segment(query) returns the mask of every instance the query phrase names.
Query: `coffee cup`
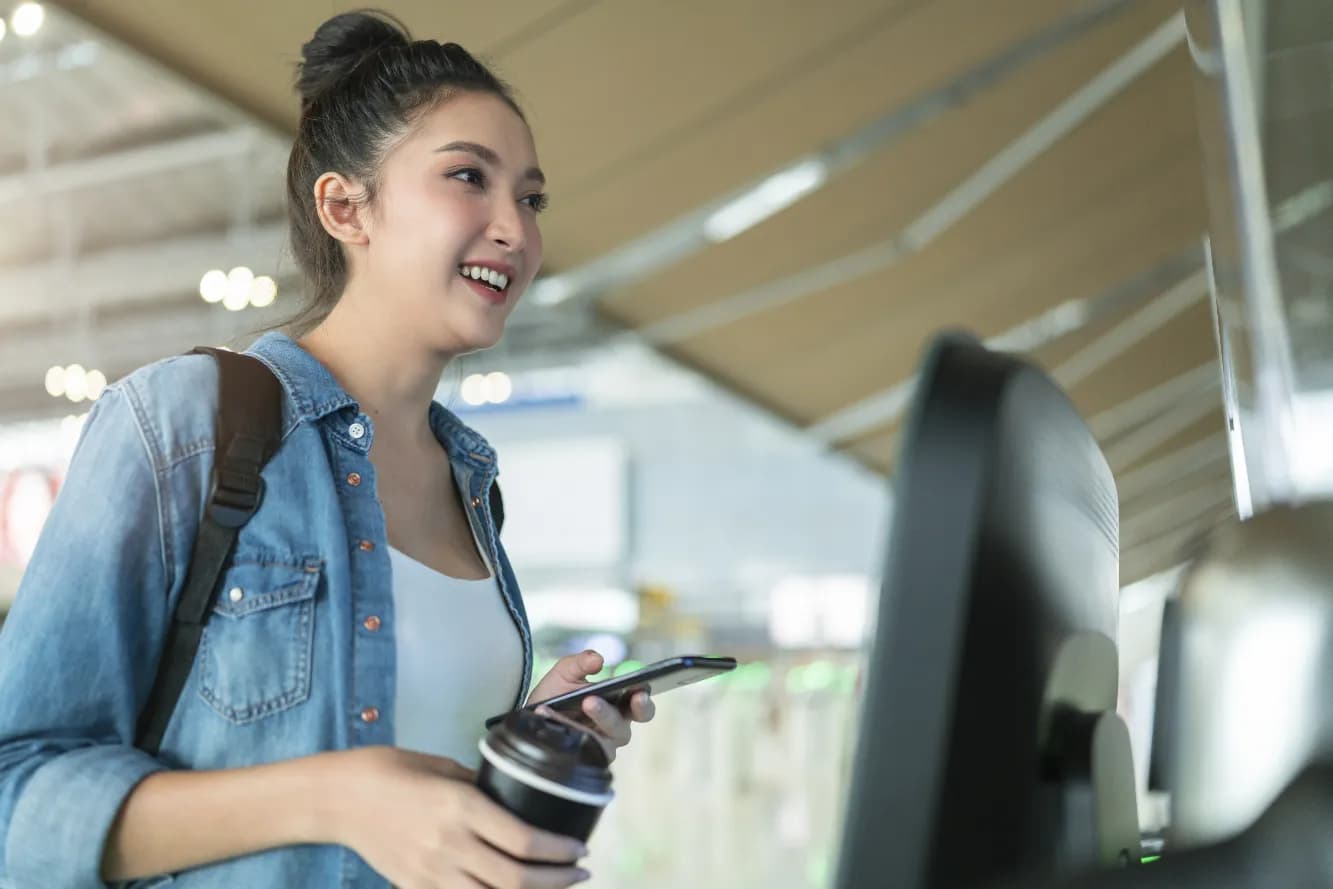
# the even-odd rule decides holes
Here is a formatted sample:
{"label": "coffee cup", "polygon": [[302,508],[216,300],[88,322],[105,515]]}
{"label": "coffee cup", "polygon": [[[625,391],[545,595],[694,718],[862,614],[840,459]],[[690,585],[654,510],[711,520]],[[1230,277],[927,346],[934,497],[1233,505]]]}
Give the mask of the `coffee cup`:
{"label": "coffee cup", "polygon": [[490,798],[531,826],[587,842],[602,812],[613,798],[609,756],[599,739],[587,729],[570,720],[526,710],[512,712],[480,741],[481,762],[477,777],[478,787]]}

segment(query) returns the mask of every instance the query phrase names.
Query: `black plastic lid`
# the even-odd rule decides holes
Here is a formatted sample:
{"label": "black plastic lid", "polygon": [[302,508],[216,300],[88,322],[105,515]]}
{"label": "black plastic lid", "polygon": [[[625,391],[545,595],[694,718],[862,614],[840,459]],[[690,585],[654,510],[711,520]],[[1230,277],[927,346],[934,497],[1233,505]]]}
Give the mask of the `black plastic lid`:
{"label": "black plastic lid", "polygon": [[492,729],[486,741],[495,753],[546,779],[578,791],[597,794],[609,792],[612,780],[608,756],[600,741],[589,730],[529,711],[519,710],[510,714]]}

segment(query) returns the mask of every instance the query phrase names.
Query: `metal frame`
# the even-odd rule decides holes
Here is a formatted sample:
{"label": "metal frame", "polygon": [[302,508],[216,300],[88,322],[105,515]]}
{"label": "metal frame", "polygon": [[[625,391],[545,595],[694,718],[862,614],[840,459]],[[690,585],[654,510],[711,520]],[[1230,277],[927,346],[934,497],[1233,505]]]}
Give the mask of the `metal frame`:
{"label": "metal frame", "polygon": [[892,238],[778,281],[768,282],[730,296],[715,300],[697,309],[639,328],[641,336],[658,346],[676,344],[731,323],[888,268],[923,249],[989,197],[1183,42],[1185,35],[1183,15],[1175,14],[995,155]]}
{"label": "metal frame", "polygon": [[977,65],[952,80],[926,92],[829,147],[764,174],[730,192],[601,257],[554,276],[536,281],[528,297],[533,305],[552,307],[571,301],[590,302],[620,287],[625,287],[714,243],[705,234],[706,222],[719,210],[741,199],[778,174],[813,163],[822,166],[826,180],[857,165],[871,154],[885,149],[925,125],[1013,75],[1026,66],[1134,6],[1131,0],[1097,0]]}
{"label": "metal frame", "polygon": [[1219,367],[1215,362],[1210,361],[1129,399],[1092,417],[1088,424],[1098,441],[1107,442],[1114,440],[1129,430],[1153,420],[1188,397],[1209,394],[1218,386]]}
{"label": "metal frame", "polygon": [[[1191,247],[1169,258],[1157,266],[1092,296],[1068,300],[987,340],[986,346],[1000,351],[1030,352],[1056,342],[1096,321],[1113,316],[1156,296],[1196,272],[1202,259],[1200,248]],[[805,431],[808,436],[826,445],[852,440],[876,427],[894,422],[904,413],[915,390],[916,380],[913,376],[854,403],[808,426]]]}
{"label": "metal frame", "polygon": [[235,157],[243,157],[259,146],[262,135],[250,128],[234,128],[146,145],[86,159],[49,166],[37,165],[25,172],[0,177],[0,205],[29,200],[43,200],[57,194],[104,185],[125,180]]}
{"label": "metal frame", "polygon": [[1225,440],[1217,437],[1209,437],[1176,450],[1151,462],[1123,474],[1117,481],[1117,489],[1122,507],[1145,499],[1165,486],[1207,471],[1214,471],[1218,466],[1227,462],[1228,454]]}
{"label": "metal frame", "polygon": [[1064,388],[1071,389],[1151,335],[1166,323],[1201,302],[1208,293],[1206,272],[1200,269],[1178,284],[1150,301],[1123,321],[1093,340],[1052,371],[1052,377]]}

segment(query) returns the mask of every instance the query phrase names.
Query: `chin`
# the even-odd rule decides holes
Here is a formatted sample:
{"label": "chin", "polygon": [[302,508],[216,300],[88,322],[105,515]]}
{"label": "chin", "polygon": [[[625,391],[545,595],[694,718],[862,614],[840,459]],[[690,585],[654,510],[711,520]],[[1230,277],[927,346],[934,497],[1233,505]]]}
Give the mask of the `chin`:
{"label": "chin", "polygon": [[487,350],[496,345],[502,338],[504,331],[502,329],[495,331],[479,330],[460,332],[456,335],[447,338],[447,342],[441,344],[443,351],[458,355],[465,355]]}

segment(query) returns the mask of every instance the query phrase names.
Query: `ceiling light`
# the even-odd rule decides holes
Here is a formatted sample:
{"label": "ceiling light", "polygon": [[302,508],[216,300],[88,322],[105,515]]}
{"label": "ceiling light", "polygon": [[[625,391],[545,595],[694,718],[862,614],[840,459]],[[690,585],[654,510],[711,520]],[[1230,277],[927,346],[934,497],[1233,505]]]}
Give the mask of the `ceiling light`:
{"label": "ceiling light", "polygon": [[224,299],[228,291],[228,279],[226,274],[220,270],[215,269],[207,272],[203,275],[200,282],[199,291],[203,300],[208,303],[218,303]]}
{"label": "ceiling light", "polygon": [[704,232],[711,241],[720,242],[730,239],[778,213],[824,184],[828,176],[828,165],[817,157],[796,164],[767,178],[753,188],[714,212],[704,223]]}
{"label": "ceiling light", "polygon": [[485,392],[487,400],[495,404],[503,403],[511,397],[513,390],[512,382],[508,376],[501,372],[494,372],[485,376]]}
{"label": "ceiling light", "polygon": [[274,280],[268,276],[261,276],[254,279],[249,292],[249,301],[252,306],[260,308],[270,305],[274,302],[277,292],[277,286]]}
{"label": "ceiling light", "polygon": [[29,2],[20,5],[12,14],[11,23],[15,34],[21,37],[29,37],[35,34],[41,27],[44,21],[45,13],[43,8],[39,3]]}
{"label": "ceiling light", "polygon": [[88,372],[86,376],[86,396],[88,400],[93,401],[97,400],[101,396],[107,385],[107,381],[105,375],[100,371],[95,369]]}
{"label": "ceiling light", "polygon": [[65,392],[64,377],[64,368],[56,366],[48,370],[45,377],[45,388],[49,395],[57,398],[63,396]]}
{"label": "ceiling light", "polygon": [[84,400],[87,396],[88,382],[86,370],[80,365],[72,364],[64,369],[64,381],[65,397],[76,403]]}
{"label": "ceiling light", "polygon": [[474,374],[467,377],[461,385],[460,394],[466,403],[473,406],[478,406],[487,402],[487,389],[486,378],[479,374]]}
{"label": "ceiling light", "polygon": [[250,302],[250,291],[255,279],[253,272],[247,267],[241,266],[232,269],[227,276],[227,287],[223,302],[224,307],[230,311],[240,311],[246,308]]}

